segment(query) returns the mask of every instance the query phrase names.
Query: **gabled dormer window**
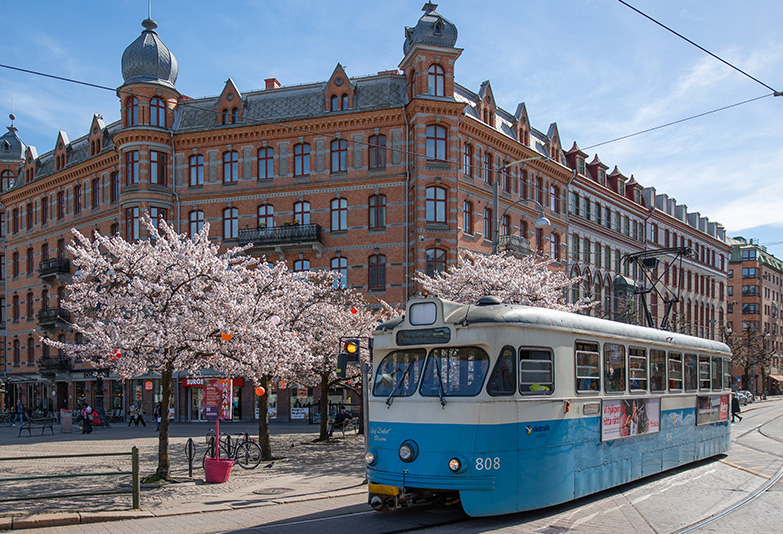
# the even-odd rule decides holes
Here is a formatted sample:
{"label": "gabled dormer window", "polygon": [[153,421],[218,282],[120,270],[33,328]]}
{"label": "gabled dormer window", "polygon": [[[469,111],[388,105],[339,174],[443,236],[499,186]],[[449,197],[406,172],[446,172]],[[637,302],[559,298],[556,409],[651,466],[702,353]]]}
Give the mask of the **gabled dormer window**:
{"label": "gabled dormer window", "polygon": [[338,95],[333,95],[330,100],[330,111],[335,111],[339,110],[339,100],[337,96]]}
{"label": "gabled dormer window", "polygon": [[341,97],[341,107],[344,111],[345,110],[349,108],[348,101],[348,96],[347,94],[343,94]]}
{"label": "gabled dormer window", "polygon": [[604,170],[603,169],[599,169],[598,174],[598,180],[601,185],[606,186],[606,174]]}
{"label": "gabled dormer window", "polygon": [[618,181],[618,194],[622,195],[623,197],[625,194],[625,183],[619,180]]}
{"label": "gabled dormer window", "polygon": [[577,166],[577,170],[578,174],[584,175],[585,173],[585,162],[583,158],[578,157],[576,160]]}

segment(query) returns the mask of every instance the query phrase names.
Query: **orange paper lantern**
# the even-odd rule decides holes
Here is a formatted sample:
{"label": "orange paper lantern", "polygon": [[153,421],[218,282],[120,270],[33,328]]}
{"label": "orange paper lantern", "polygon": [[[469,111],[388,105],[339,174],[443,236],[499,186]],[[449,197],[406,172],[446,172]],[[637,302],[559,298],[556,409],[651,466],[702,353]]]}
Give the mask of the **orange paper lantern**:
{"label": "orange paper lantern", "polygon": [[222,332],[221,335],[222,340],[226,341],[230,341],[231,340],[233,336],[231,332]]}
{"label": "orange paper lantern", "polygon": [[265,389],[262,386],[258,386],[255,390],[255,394],[260,397],[261,395],[262,397],[265,393]]}

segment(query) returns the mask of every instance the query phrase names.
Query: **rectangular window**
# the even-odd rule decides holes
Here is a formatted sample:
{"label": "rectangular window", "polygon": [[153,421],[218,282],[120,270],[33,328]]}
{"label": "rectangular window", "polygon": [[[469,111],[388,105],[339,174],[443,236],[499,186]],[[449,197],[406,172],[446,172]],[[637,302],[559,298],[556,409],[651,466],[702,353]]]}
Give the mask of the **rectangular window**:
{"label": "rectangular window", "polygon": [[575,350],[576,372],[576,390],[580,393],[598,393],[600,389],[600,356],[598,343],[590,342],[576,342]]}
{"label": "rectangular window", "polygon": [[82,208],[82,187],[79,185],[74,185],[74,214],[80,213]]}
{"label": "rectangular window", "polygon": [[28,203],[26,208],[26,212],[27,228],[29,230],[33,228],[34,222],[34,214],[33,205],[32,203]]}
{"label": "rectangular window", "polygon": [[223,183],[233,183],[238,181],[238,151],[228,151],[223,154]]}
{"label": "rectangular window", "polygon": [[125,162],[126,184],[129,185],[138,184],[139,180],[139,151],[130,151],[125,153]]}
{"label": "rectangular window", "polygon": [[383,135],[374,135],[369,138],[369,169],[381,169],[386,167],[386,155],[385,151],[386,147],[386,137]]}
{"label": "rectangular window", "polygon": [[666,387],[666,355],[665,351],[657,349],[651,349],[649,354],[650,360],[650,387],[651,391],[656,392],[664,391]]}
{"label": "rectangular window", "polygon": [[484,238],[488,240],[492,240],[493,232],[493,223],[492,210],[489,208],[484,208],[484,220],[483,224],[484,228]]}
{"label": "rectangular window", "polygon": [[119,174],[114,172],[111,176],[110,203],[116,202],[119,198],[120,192],[120,187]]}
{"label": "rectangular window", "polygon": [[166,186],[167,166],[167,153],[152,150],[150,154],[151,175],[150,177],[151,183]]}
{"label": "rectangular window", "polygon": [[669,391],[681,391],[683,388],[682,355],[678,353],[670,353],[668,357],[669,364],[668,368],[669,378]]}
{"label": "rectangular window", "polygon": [[368,284],[369,289],[380,290],[386,288],[386,257],[383,255],[374,255],[369,257],[368,272],[369,277]]}
{"label": "rectangular window", "polygon": [[346,172],[347,168],[347,140],[335,140],[331,142],[331,173],[337,173]]}
{"label": "rectangular window", "polygon": [[463,206],[463,229],[464,233],[471,234],[473,233],[473,224],[472,203],[468,201],[464,201]]}
{"label": "rectangular window", "polygon": [[369,199],[369,229],[380,229],[385,227],[386,211],[386,199],[385,195],[372,195]]}
{"label": "rectangular window", "polygon": [[331,200],[331,231],[343,231],[347,230],[347,200],[343,198]]}
{"label": "rectangular window", "polygon": [[712,389],[718,391],[723,390],[723,385],[722,381],[723,377],[723,359],[719,357],[712,357]]}
{"label": "rectangular window", "polygon": [[94,209],[99,207],[100,203],[100,179],[95,178],[92,182],[91,195],[91,207]]}
{"label": "rectangular window", "polygon": [[647,361],[646,350],[641,348],[629,347],[629,387],[632,392],[647,391]]}
{"label": "rectangular window", "polygon": [[301,143],[294,146],[294,176],[305,176],[310,174],[310,145],[305,143]]}
{"label": "rectangular window", "polygon": [[711,388],[711,368],[710,357],[702,355],[699,358],[699,365],[698,369],[699,381],[699,389],[705,391],[709,391]]}
{"label": "rectangular window", "polygon": [[268,147],[259,149],[258,154],[258,180],[270,179],[274,177],[273,168],[273,149]]}
{"label": "rectangular window", "polygon": [[686,391],[693,391],[697,389],[698,383],[698,360],[697,355],[685,353],[684,358],[684,386]]}
{"label": "rectangular window", "polygon": [[[43,197],[41,200],[41,224],[45,224],[48,222],[49,214],[49,201],[48,197]],[[2,229],[0,229],[0,235],[2,235]]]}
{"label": "rectangular window", "polygon": [[202,155],[194,155],[189,158],[189,186],[200,186],[204,184],[204,160]]}
{"label": "rectangular window", "polygon": [[134,241],[139,239],[139,208],[137,207],[126,209],[126,239],[129,241]]}
{"label": "rectangular window", "polygon": [[520,393],[523,395],[553,395],[554,387],[553,356],[551,349],[537,348],[520,348],[519,352],[520,364]]}
{"label": "rectangular window", "polygon": [[625,391],[626,377],[626,370],[625,347],[622,345],[611,343],[604,344],[604,382],[605,392],[610,393],[619,393]]}
{"label": "rectangular window", "polygon": [[223,239],[233,239],[237,238],[238,232],[238,208],[225,208],[223,211]]}

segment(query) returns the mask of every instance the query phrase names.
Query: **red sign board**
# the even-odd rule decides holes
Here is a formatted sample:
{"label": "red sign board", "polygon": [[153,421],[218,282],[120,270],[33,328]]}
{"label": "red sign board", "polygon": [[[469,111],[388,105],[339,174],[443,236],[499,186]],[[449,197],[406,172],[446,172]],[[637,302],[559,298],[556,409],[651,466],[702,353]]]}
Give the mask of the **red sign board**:
{"label": "red sign board", "polygon": [[206,379],[202,391],[202,409],[204,417],[208,419],[231,419],[232,401],[232,388],[231,379]]}
{"label": "red sign board", "polygon": [[151,381],[146,381],[145,384],[145,390],[150,391],[153,389],[153,382]]}

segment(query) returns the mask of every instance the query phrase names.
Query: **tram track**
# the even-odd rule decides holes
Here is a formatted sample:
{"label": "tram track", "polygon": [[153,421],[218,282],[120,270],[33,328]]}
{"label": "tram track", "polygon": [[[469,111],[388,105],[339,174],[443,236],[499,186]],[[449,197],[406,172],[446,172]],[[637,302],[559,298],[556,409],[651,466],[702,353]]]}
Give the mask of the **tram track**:
{"label": "tram track", "polygon": [[[766,480],[749,494],[739,501],[726,507],[721,510],[691,524],[666,534],[683,534],[694,532],[734,513],[740,510],[757,499],[773,486],[783,479],[783,461],[781,461],[777,472]],[[781,414],[738,435],[732,442],[743,447],[783,460],[783,456],[779,453],[765,450],[755,446],[740,442],[741,439],[756,433],[766,438],[782,444],[783,439],[765,433],[762,429],[783,417],[783,412]],[[765,477],[765,475],[755,472],[744,467],[726,462],[726,465],[751,473],[757,476]]]}

